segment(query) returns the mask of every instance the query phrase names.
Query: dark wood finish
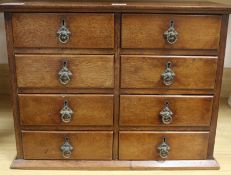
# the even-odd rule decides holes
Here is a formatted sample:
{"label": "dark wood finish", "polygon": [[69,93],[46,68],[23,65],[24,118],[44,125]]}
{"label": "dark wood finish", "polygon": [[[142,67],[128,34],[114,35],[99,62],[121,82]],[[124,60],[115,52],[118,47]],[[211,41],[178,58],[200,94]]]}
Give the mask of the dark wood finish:
{"label": "dark wood finish", "polygon": [[166,95],[168,94],[173,95],[171,94],[180,95],[196,95],[200,94],[205,95],[212,95],[216,92],[215,91],[214,89],[172,89],[164,88],[148,89],[140,88],[138,89],[122,89],[120,90],[121,94],[127,95],[134,94],[134,95],[141,94],[147,95],[150,94],[150,95],[154,94],[158,95],[166,94]]}
{"label": "dark wood finish", "polygon": [[61,88],[50,89],[44,88],[18,88],[18,93],[23,94],[37,94],[44,93],[48,94],[57,93],[70,93],[87,94],[97,94],[95,93],[102,94],[112,94],[114,89],[112,88],[103,89],[101,88],[93,88],[89,89],[85,88],[65,88],[67,89]]}
{"label": "dark wood finish", "polygon": [[180,160],[152,161],[116,161],[115,160],[109,161],[84,161],[68,160],[70,161],[62,160],[30,160],[18,159],[13,161],[11,168],[16,169],[35,169],[42,170],[40,169],[49,170],[57,169],[60,170],[68,170],[66,169],[73,170],[217,170],[219,169],[219,165],[217,161],[212,159],[208,160]]}
{"label": "dark wood finish", "polygon": [[119,159],[122,160],[163,160],[159,155],[157,148],[162,142],[162,138],[165,137],[167,138],[167,142],[170,147],[170,151],[167,160],[190,160],[194,159],[197,160],[203,159],[202,160],[207,158],[207,153],[209,133],[207,132],[152,132],[148,131],[144,132],[136,131],[133,132],[129,131],[121,131],[119,135]]}
{"label": "dark wood finish", "polygon": [[[201,50],[197,49],[198,50],[186,49],[182,50],[182,49],[155,49],[126,49],[120,48],[120,54],[123,55],[170,55],[174,56],[179,55],[190,56],[194,55],[195,56],[199,56],[203,55],[210,56],[214,56],[218,55],[218,50],[204,50],[206,49]],[[52,48],[15,48],[14,50],[16,54],[45,54],[43,53],[50,54],[69,54],[76,55],[74,54],[87,55],[91,55],[100,54],[98,55],[106,54],[110,55],[115,53],[116,49],[88,49],[64,48],[66,49]]]}
{"label": "dark wood finish", "polygon": [[[66,14],[54,13],[17,13],[13,15],[12,20],[14,39],[14,47],[26,47],[53,48],[57,47],[62,48],[114,48],[114,14],[92,13],[73,13],[75,14],[65,13]],[[64,44],[60,43],[56,34],[61,26],[61,20],[65,19],[67,27],[71,33],[69,42]]]}
{"label": "dark wood finish", "polygon": [[2,0],[0,4],[0,11],[21,12],[21,11],[28,12],[62,12],[116,12],[131,12],[166,13],[200,13],[227,14],[231,12],[231,6],[226,4],[219,3],[219,1],[215,2],[195,2],[191,1],[187,2],[183,1],[179,1],[175,2],[176,1],[162,0],[164,1],[147,0],[145,2],[138,0],[126,0],[121,2],[121,0],[100,0],[102,1],[93,0],[85,1],[84,3],[80,0],[67,0],[63,1],[57,0],[56,1],[50,0],[32,0],[34,1],[26,0]]}
{"label": "dark wood finish", "polygon": [[[63,49],[57,48],[15,48],[14,50],[15,54],[56,54],[79,55],[111,55],[115,54],[115,48],[111,49],[89,49],[83,48],[85,49],[73,48],[67,48]],[[206,54],[211,54],[211,52],[210,52]]]}
{"label": "dark wood finish", "polygon": [[[103,126],[104,125],[109,126],[113,125],[113,95],[65,95],[67,94],[59,95],[45,95],[39,94],[35,95],[30,94],[26,95],[19,95],[20,120],[22,125],[57,125],[57,127],[61,125],[81,125],[99,125]],[[62,122],[60,115],[60,111],[63,107],[65,99],[66,101],[67,99],[69,107],[73,110],[72,120],[68,123]]]}
{"label": "dark wood finish", "polygon": [[160,125],[156,126],[120,126],[120,131],[209,131],[210,129],[210,127],[208,126],[189,126],[191,127],[187,126],[169,126],[164,127]]}
{"label": "dark wood finish", "polygon": [[[210,124],[212,111],[213,97],[211,96],[170,96],[164,95],[160,96],[150,95],[121,95],[120,98],[120,125],[125,126],[156,126],[161,125],[162,127],[175,126],[209,126]],[[168,102],[170,110],[173,112],[173,120],[171,124],[167,125],[162,123],[160,113],[164,107],[165,102]]]}
{"label": "dark wood finish", "polygon": [[[87,126],[65,125],[22,125],[21,128],[23,130],[43,131],[61,131],[59,130],[66,131],[87,131],[110,131],[114,130],[114,126],[99,126],[95,125],[91,126]],[[208,131],[210,130],[210,126],[166,126],[164,127],[160,125],[158,126],[120,126],[116,129],[119,131],[138,131],[136,130],[143,131],[148,131],[152,130],[157,131],[164,131],[168,130],[171,131]]]}
{"label": "dark wood finish", "polygon": [[[146,89],[140,88],[142,89],[120,89],[120,94],[136,94],[134,95],[141,94],[161,94],[159,95],[166,94],[178,94],[180,95],[185,94],[185,95],[189,94],[196,95],[201,94],[206,95],[210,95],[215,93],[215,90],[213,89],[193,89],[195,90],[189,89],[169,89],[165,88],[159,89]],[[79,88],[65,88],[67,89],[61,88],[50,89],[44,88],[18,88],[18,93],[23,94],[29,94],[52,93],[69,93],[88,94],[93,94],[97,93],[102,94],[112,94],[114,90],[115,89],[107,89],[93,88],[89,89]]]}
{"label": "dark wood finish", "polygon": [[[198,50],[186,49],[175,49],[167,48],[161,49],[163,48],[155,49],[127,49],[121,48],[121,50],[120,54],[123,55],[168,55],[177,56],[181,55],[188,56],[199,56],[203,55],[210,56],[214,56],[218,55],[218,50],[204,50],[206,49],[201,50],[197,49]],[[42,50],[40,50],[40,52],[45,52]],[[21,52],[19,51],[17,50],[17,52]]]}
{"label": "dark wood finish", "polygon": [[[29,88],[33,87],[34,88],[114,88],[114,56],[110,55],[61,55],[63,56],[57,55],[15,55],[16,64],[17,84],[20,88],[24,87]],[[69,84],[63,85],[59,82],[59,78],[58,73],[61,69],[63,65],[63,61],[68,61],[68,67],[73,75],[71,80]]]}
{"label": "dark wood finish", "polygon": [[[176,57],[168,56],[152,56],[123,55],[121,58],[121,88],[157,88],[178,89],[176,88],[185,89],[213,89],[215,85],[216,74],[217,66],[217,57],[188,57],[180,56]],[[164,85],[163,81],[161,77],[165,70],[167,62],[171,62],[172,64],[171,68],[176,75],[172,85],[168,86]]]}
{"label": "dark wood finish", "polygon": [[108,160],[112,159],[112,141],[113,133],[108,131],[98,131],[92,132],[88,131],[70,132],[60,132],[52,131],[54,132],[37,131],[31,132],[33,131],[23,131],[22,135],[24,155],[24,159],[66,159],[62,157],[62,152],[60,149],[64,142],[64,138],[68,136],[70,144],[73,146],[73,150],[70,159],[95,160]]}
{"label": "dark wood finish", "polygon": [[114,98],[114,128],[113,147],[113,160],[117,160],[118,158],[118,147],[119,141],[118,137],[119,133],[119,108],[120,102],[119,98],[120,92],[120,41],[121,35],[120,31],[121,25],[120,27],[121,21],[121,14],[117,13],[115,15],[116,20],[115,23],[115,40],[116,44],[115,46],[116,50],[115,55],[115,79]]}
{"label": "dark wood finish", "polygon": [[[220,32],[221,22],[221,16],[203,16],[167,15],[163,15],[155,14],[157,15],[149,14],[123,14],[122,19],[122,44],[121,48],[168,48],[175,49],[173,48],[182,49],[218,49],[219,45]],[[178,39],[175,44],[168,44],[163,36],[164,32],[168,30],[171,20],[173,20],[175,24],[174,26],[176,31],[178,32]]]}

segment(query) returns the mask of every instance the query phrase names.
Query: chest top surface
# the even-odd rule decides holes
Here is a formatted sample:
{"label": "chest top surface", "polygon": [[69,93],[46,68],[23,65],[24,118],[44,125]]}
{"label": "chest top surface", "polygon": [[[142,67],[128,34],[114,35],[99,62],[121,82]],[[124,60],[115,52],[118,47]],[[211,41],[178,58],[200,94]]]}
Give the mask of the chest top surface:
{"label": "chest top surface", "polygon": [[157,13],[161,12],[168,13],[204,13],[223,14],[227,14],[231,12],[231,4],[227,1],[221,1],[225,3],[221,3],[220,1],[197,1],[199,0],[191,1],[179,1],[165,0],[161,1],[151,0],[147,0],[143,1],[139,0],[85,0],[87,1],[79,0],[54,0],[56,1],[50,0],[2,0],[0,3],[0,11],[11,12],[30,11],[42,11],[46,12],[50,11],[67,11],[74,12],[83,11],[106,12],[142,12],[143,10]]}

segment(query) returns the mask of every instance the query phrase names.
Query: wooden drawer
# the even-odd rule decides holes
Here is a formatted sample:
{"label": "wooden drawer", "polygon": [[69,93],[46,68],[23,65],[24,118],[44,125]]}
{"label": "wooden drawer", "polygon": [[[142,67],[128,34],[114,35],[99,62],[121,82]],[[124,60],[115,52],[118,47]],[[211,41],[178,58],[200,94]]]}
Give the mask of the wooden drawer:
{"label": "wooden drawer", "polygon": [[160,95],[162,96],[154,95],[121,95],[120,98],[120,125],[123,126],[210,126],[211,116],[212,114],[213,96],[188,96]]}
{"label": "wooden drawer", "polygon": [[[188,57],[184,56],[145,56],[129,55],[125,55],[121,57],[121,88],[152,88],[185,89],[213,89],[215,85],[216,74],[217,66],[217,57],[191,56]],[[171,64],[170,69],[175,75],[171,85],[165,85],[162,75],[168,70],[166,65],[169,63]]]}
{"label": "wooden drawer", "polygon": [[[64,143],[72,145],[73,150],[71,151],[71,155],[69,159],[95,160],[108,160],[112,159],[112,146],[113,132],[109,131],[100,131],[92,132],[88,131],[70,132],[71,131],[65,132],[58,132],[54,131],[50,132],[42,131],[23,131],[22,134],[23,147],[24,159],[65,159],[62,152],[61,147]],[[64,156],[67,156],[66,152],[64,152]],[[68,148],[70,152],[70,147]]]}
{"label": "wooden drawer", "polygon": [[[114,55],[62,55],[64,56],[56,55],[15,55],[16,62],[16,66],[17,84],[19,88],[114,88]],[[71,79],[68,84],[64,85],[60,82],[59,76],[60,77],[59,73],[64,66],[65,61],[67,62],[67,66],[68,70],[72,73]]]}
{"label": "wooden drawer", "polygon": [[[122,19],[122,48],[153,48],[160,49],[158,48],[193,49],[218,49],[219,47],[220,40],[221,20],[221,16],[217,16],[189,15],[177,15],[143,14],[123,14]],[[177,37],[177,41],[173,44],[169,44],[163,34],[169,29],[171,20],[175,21],[174,22],[174,30],[178,33]]]}
{"label": "wooden drawer", "polygon": [[96,94],[88,95],[69,95],[63,94],[59,95],[25,94],[20,94],[19,97],[20,119],[22,125],[73,125],[113,125],[113,95],[94,95]]}
{"label": "wooden drawer", "polygon": [[170,149],[166,159],[169,160],[189,160],[193,159],[198,160],[207,158],[207,153],[209,133],[207,132],[162,132],[142,131],[144,132],[136,131],[121,131],[119,134],[119,159],[122,160],[163,160],[160,156],[160,152],[157,148],[163,143],[163,139],[166,138],[166,142]]}
{"label": "wooden drawer", "polygon": [[[114,48],[114,14],[110,13],[14,13],[12,19],[13,32],[14,42],[14,47],[21,47],[32,48],[36,47],[43,48],[101,48]],[[69,37],[71,37],[67,43],[60,43],[56,32],[61,28],[63,20],[65,20],[65,24],[70,33]]]}

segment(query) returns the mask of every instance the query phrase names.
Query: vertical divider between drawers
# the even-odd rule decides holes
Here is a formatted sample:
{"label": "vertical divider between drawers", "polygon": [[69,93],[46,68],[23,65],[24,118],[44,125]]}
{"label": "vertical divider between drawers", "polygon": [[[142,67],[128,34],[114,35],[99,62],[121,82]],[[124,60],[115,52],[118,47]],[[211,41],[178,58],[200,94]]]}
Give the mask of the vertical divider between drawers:
{"label": "vertical divider between drawers", "polygon": [[115,62],[114,71],[115,73],[114,78],[115,76],[114,83],[115,81],[114,86],[114,129],[113,146],[113,160],[118,160],[118,152],[119,136],[118,138],[119,132],[119,106],[120,88],[120,42],[121,18],[121,14],[119,13],[115,13],[115,35],[115,55],[114,64]]}

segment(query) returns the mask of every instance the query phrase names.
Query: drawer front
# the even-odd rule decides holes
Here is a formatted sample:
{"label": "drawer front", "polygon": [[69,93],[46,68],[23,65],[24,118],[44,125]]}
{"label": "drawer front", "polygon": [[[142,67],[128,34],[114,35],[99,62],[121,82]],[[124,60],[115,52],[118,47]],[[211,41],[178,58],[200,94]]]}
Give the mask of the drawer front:
{"label": "drawer front", "polygon": [[20,94],[19,97],[20,119],[22,125],[80,125],[113,125],[113,95],[63,95],[45,95],[39,94],[35,95],[25,94]]}
{"label": "drawer front", "polygon": [[[56,55],[15,55],[16,62],[16,66],[17,82],[18,87],[23,88],[87,88],[114,88],[114,55],[99,55],[95,56],[91,55],[62,55],[64,56]],[[66,75],[65,72],[71,73],[73,75]],[[70,81],[65,81],[69,79],[66,77],[69,77]],[[68,71],[63,70],[65,67]]]}
{"label": "drawer front", "polygon": [[130,56],[126,55],[121,57],[121,88],[160,88],[177,89],[175,88],[184,89],[213,89],[215,84],[217,65],[217,57],[185,57],[181,56],[177,57],[163,56]]}
{"label": "drawer front", "polygon": [[[15,13],[12,18],[14,45],[16,47],[23,47],[30,48],[34,47],[45,48],[105,48],[114,48],[114,15],[111,13],[64,13],[66,14],[58,13]],[[59,36],[63,37],[65,40],[59,41]],[[57,34],[58,30],[63,31],[63,33]]]}
{"label": "drawer front", "polygon": [[[124,14],[122,17],[122,48],[142,48],[140,49],[149,48],[158,48],[192,49],[218,49],[220,40],[221,20],[221,16],[216,16],[184,15],[171,15],[149,14]],[[174,27],[173,33],[173,39],[168,41],[166,36],[164,34],[168,29],[173,29]],[[172,28],[169,27],[172,20],[174,23]],[[178,35],[175,37],[174,33],[175,31]],[[171,42],[176,42],[172,44]],[[177,38],[175,41],[174,38]]]}
{"label": "drawer front", "polygon": [[70,132],[71,131],[65,132],[59,132],[51,131],[53,132],[40,131],[36,131],[32,132],[28,131],[22,131],[23,150],[24,154],[24,159],[71,159],[94,160],[112,160],[112,146],[113,132],[107,131],[102,131],[92,132],[88,131]]}
{"label": "drawer front", "polygon": [[152,95],[121,95],[120,98],[120,125],[125,126],[186,126],[210,126],[212,112],[213,96],[172,96],[164,95],[160,96]]}
{"label": "drawer front", "polygon": [[[143,132],[135,131],[124,131],[119,133],[119,159],[122,160],[161,160],[165,159],[170,160],[189,160],[193,159],[198,160],[207,158],[207,153],[209,133],[207,132],[155,132],[147,131]],[[166,148],[164,151],[164,147]]]}

